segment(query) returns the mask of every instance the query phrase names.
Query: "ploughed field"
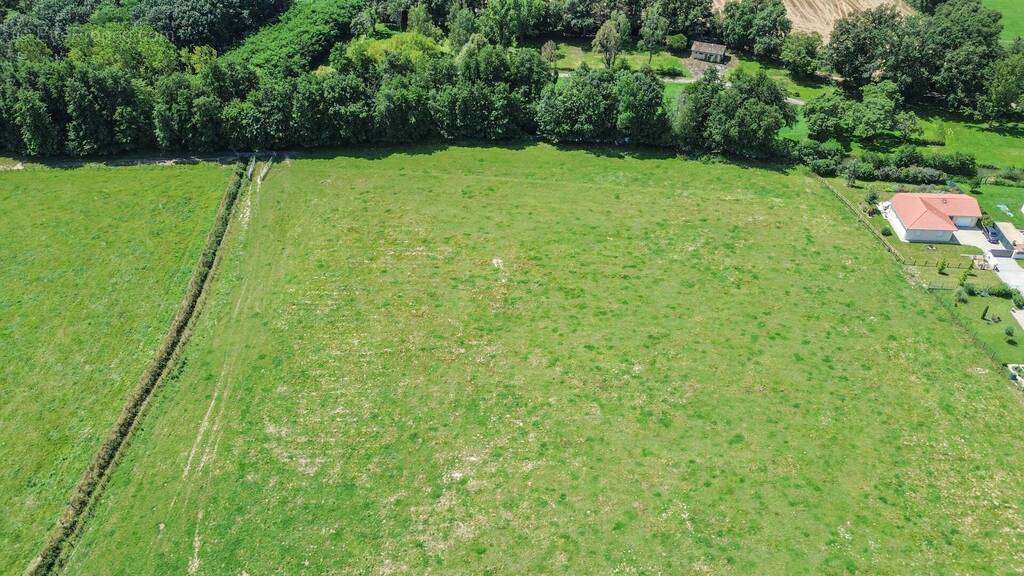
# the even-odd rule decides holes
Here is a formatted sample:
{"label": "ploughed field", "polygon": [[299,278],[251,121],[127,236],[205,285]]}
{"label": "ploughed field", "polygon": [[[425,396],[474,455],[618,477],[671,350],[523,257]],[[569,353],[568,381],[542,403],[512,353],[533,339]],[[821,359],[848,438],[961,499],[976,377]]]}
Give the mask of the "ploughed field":
{"label": "ploughed field", "polygon": [[176,311],[231,173],[226,167],[206,164],[184,167],[83,168],[0,171],[0,463],[0,574],[21,574],[40,547],[75,485],[117,418],[127,398],[165,334]]}
{"label": "ploughed field", "polygon": [[806,173],[537,146],[514,149],[461,147],[366,151],[277,163],[263,185],[240,197],[209,296],[173,376],[158,393],[69,558],[67,574],[647,574],[1000,573],[1024,570],[1024,468],[1022,403],[993,364],[969,344],[930,294],[910,285],[876,241],[817,179]]}
{"label": "ploughed field", "polygon": [[[836,21],[858,11],[871,9],[888,4],[896,6],[899,10],[905,13],[912,13],[912,8],[903,0],[783,0],[786,7],[788,16],[792,22],[794,30],[809,32],[818,32],[827,41],[831,34]],[[714,9],[721,10],[729,0],[713,0]],[[985,0],[996,2],[1001,0]]]}

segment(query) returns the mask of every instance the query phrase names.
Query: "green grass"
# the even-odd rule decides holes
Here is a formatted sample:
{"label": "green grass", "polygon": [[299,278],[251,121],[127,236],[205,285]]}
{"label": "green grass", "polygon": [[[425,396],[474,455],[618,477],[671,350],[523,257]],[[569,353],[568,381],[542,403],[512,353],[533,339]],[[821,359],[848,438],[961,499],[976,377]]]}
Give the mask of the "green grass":
{"label": "green grass", "polygon": [[826,92],[831,88],[830,84],[824,81],[820,81],[796,78],[786,69],[779,66],[748,59],[741,55],[733,55],[738,64],[734,70],[742,70],[750,74],[755,74],[763,70],[772,78],[781,84],[789,96],[805,101],[809,100]]}
{"label": "green grass", "polygon": [[0,574],[21,574],[39,548],[78,480],[118,416],[129,390],[133,389],[171,322],[231,172],[214,164],[183,167],[87,168],[70,170],[35,168],[0,173],[0,352],[0,488],[4,511],[0,519]]}
{"label": "green grass", "polygon": [[1004,27],[1003,36],[1004,40],[1008,42],[1019,36],[1024,36],[1024,5],[1018,0],[982,0],[987,7],[1000,11],[1003,16],[1003,23]]}
{"label": "green grass", "polygon": [[[945,290],[939,293],[940,297],[953,308],[954,312],[967,327],[1000,362],[1005,364],[1016,363],[1024,363],[1024,331],[1011,314],[1012,304],[1010,300],[988,296],[970,297],[967,303],[957,304],[955,300],[955,291]],[[1008,338],[1005,333],[1006,327],[1012,327],[1015,332],[1014,338]],[[985,320],[981,317],[985,312]]]}
{"label": "green grass", "polygon": [[[661,74],[679,77],[686,77],[690,75],[683,58],[667,51],[661,51],[650,55],[646,52],[635,50],[625,50],[618,58],[624,61],[633,69],[639,69],[649,64],[653,69]],[[567,71],[575,70],[584,62],[592,68],[605,67],[601,55],[593,51],[589,39],[560,39],[555,42],[559,58],[554,65],[556,69]],[[545,40],[538,40],[531,43],[531,46],[539,49]]]}
{"label": "green grass", "polygon": [[[1013,223],[1019,228],[1024,228],[1024,213],[1020,212],[1024,204],[1024,188],[1019,188],[989,185],[982,185],[981,193],[974,196],[978,201],[983,211],[987,213],[996,221],[1007,221]],[[1003,208],[1008,209],[1009,215]]]}
{"label": "green grass", "polygon": [[980,164],[1002,167],[1024,167],[1024,124],[1012,124],[996,128],[962,119],[921,111],[923,136],[926,140],[944,142],[941,146],[925,147],[936,150],[966,152],[975,154]]}
{"label": "green grass", "polygon": [[259,194],[244,197],[215,284],[174,378],[161,390],[99,503],[68,566],[67,574],[183,574],[303,574],[395,572],[409,574],[597,574],[621,573],[824,574],[998,573],[1017,565],[1024,493],[1024,429],[1019,400],[997,369],[952,326],[947,310],[905,280],[894,261],[815,178],[778,169],[700,163],[614,150],[564,151],[540,144],[517,150],[461,147],[376,150],[277,165]]}

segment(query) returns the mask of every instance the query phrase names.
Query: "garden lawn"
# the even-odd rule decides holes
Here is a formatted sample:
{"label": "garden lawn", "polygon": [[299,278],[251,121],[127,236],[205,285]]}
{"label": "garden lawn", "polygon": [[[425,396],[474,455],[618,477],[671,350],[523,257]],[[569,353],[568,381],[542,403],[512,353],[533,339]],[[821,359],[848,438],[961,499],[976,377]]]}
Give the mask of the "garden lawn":
{"label": "garden lawn", "polygon": [[775,169],[699,163],[616,150],[566,151],[539,144],[518,149],[449,147],[351,153],[275,166],[262,190],[241,200],[212,292],[175,376],[158,395],[71,556],[67,574],[647,574],[997,573],[1024,569],[1019,536],[1024,520],[1024,423],[1019,400],[995,366],[952,325],[947,311],[904,279],[893,260],[816,178]]}
{"label": "garden lawn", "polygon": [[931,115],[927,112],[922,112],[922,126],[924,140],[943,142],[942,146],[930,146],[925,149],[973,153],[976,157],[980,165],[993,165],[1001,168],[1010,167],[1024,167],[1024,124],[1012,124],[1001,127],[990,127],[984,124],[974,123],[963,119],[945,118],[940,115]]}
{"label": "garden lawn", "polygon": [[[619,55],[619,59],[625,61],[631,69],[639,69],[649,64],[658,74],[676,77],[688,77],[690,74],[684,59],[668,51],[660,51],[650,55],[646,52],[635,50],[626,50]],[[600,68],[605,66],[601,55],[591,49],[591,41],[587,39],[564,39],[555,41],[559,58],[554,64],[555,69],[569,71],[574,70],[584,63],[593,68]],[[545,40],[530,44],[538,50]]]}
{"label": "garden lawn", "polygon": [[[1024,331],[1011,314],[1012,304],[1011,300],[989,296],[980,296],[970,297],[967,303],[956,303],[954,290],[943,290],[938,295],[944,300],[967,327],[981,342],[999,362],[1006,364],[1024,364]],[[1005,332],[1008,326],[1014,330],[1014,337],[1008,337]],[[981,318],[984,312],[985,318]]]}
{"label": "garden lawn", "polygon": [[974,195],[984,212],[988,214],[996,221],[1007,221],[1013,223],[1019,228],[1024,228],[1024,214],[1021,210],[1024,205],[1024,188],[989,185],[982,185],[980,194]]}
{"label": "garden lawn", "polygon": [[67,502],[73,487],[108,433],[167,330],[179,304],[231,173],[226,167],[204,164],[184,167],[157,167],[60,169],[30,168],[18,171],[0,171],[0,393],[0,504],[0,575],[21,575]]}

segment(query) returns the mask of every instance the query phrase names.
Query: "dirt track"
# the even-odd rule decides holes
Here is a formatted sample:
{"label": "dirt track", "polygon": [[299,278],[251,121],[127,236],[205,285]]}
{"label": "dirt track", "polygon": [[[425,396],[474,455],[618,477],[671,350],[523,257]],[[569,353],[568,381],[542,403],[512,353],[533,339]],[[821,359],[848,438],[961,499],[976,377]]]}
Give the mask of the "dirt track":
{"label": "dirt track", "polygon": [[[913,12],[904,0],[783,0],[793,24],[794,30],[818,32],[827,40],[830,36],[833,25],[835,21],[853,12],[872,8],[885,4],[896,4],[901,11],[908,13]],[[714,8],[720,10],[728,0],[714,0]]]}

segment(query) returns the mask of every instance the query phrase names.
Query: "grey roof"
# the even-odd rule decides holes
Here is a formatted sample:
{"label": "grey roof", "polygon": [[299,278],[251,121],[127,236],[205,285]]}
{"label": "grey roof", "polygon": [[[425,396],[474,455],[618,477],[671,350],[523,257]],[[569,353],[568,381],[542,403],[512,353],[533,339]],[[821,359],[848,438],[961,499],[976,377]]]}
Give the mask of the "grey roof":
{"label": "grey roof", "polygon": [[693,43],[691,51],[694,52],[698,52],[710,54],[724,55],[726,52],[726,45],[698,41]]}

